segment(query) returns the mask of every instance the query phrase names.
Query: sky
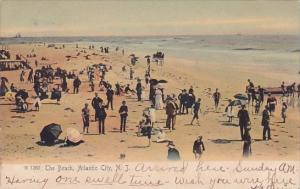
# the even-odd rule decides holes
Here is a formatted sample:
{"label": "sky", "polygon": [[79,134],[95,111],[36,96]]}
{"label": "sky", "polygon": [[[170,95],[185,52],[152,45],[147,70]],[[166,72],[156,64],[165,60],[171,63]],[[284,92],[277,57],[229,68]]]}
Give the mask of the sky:
{"label": "sky", "polygon": [[300,2],[296,0],[184,0],[75,0],[0,0],[0,37],[10,37],[19,33],[23,36],[134,36],[157,35],[221,35],[240,34],[251,35],[264,34],[268,35],[285,34],[298,34],[300,30]]}

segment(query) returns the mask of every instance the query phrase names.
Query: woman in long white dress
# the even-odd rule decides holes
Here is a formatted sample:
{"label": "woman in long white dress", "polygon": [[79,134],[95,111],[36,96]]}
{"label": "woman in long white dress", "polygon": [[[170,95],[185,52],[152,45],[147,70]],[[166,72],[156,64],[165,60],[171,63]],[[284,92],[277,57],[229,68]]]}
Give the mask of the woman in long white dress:
{"label": "woman in long white dress", "polygon": [[155,108],[156,110],[160,110],[163,109],[163,103],[162,96],[162,92],[158,87],[155,92]]}

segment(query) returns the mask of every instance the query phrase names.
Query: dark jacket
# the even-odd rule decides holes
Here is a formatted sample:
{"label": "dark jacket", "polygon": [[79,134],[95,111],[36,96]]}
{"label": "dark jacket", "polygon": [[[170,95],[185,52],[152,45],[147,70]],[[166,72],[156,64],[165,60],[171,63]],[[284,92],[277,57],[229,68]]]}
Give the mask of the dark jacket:
{"label": "dark jacket", "polygon": [[105,107],[103,106],[101,107],[97,107],[96,109],[96,113],[99,120],[104,120],[105,119],[107,115],[105,109]]}
{"label": "dark jacket", "polygon": [[113,99],[114,91],[112,89],[108,89],[106,93],[106,95],[108,100],[112,100]]}
{"label": "dark jacket", "polygon": [[99,97],[95,97],[92,99],[92,103],[91,103],[93,108],[96,109],[98,106],[99,108],[99,103],[104,101]]}
{"label": "dark jacket", "polygon": [[270,118],[269,115],[269,111],[265,109],[262,114],[262,120],[261,125],[265,127],[268,127],[269,126],[269,122]]}
{"label": "dark jacket", "polygon": [[136,88],[136,92],[137,94],[141,94],[142,92],[142,87],[141,83],[137,83]]}
{"label": "dark jacket", "polygon": [[242,126],[247,126],[247,125],[250,120],[249,115],[247,110],[243,109],[241,109],[241,111],[240,109],[238,113],[239,121],[239,125]]}
{"label": "dark jacket", "polygon": [[194,113],[197,114],[198,114],[198,113],[200,109],[200,102],[195,102],[194,105]]}
{"label": "dark jacket", "polygon": [[78,87],[82,84],[81,83],[80,79],[74,79],[73,84],[74,87]]}
{"label": "dark jacket", "polygon": [[123,112],[127,112],[119,115],[122,117],[127,117],[128,115],[128,107],[126,105],[122,105],[119,110],[119,113]]}
{"label": "dark jacket", "polygon": [[166,114],[170,116],[176,115],[177,106],[175,102],[169,101],[168,101],[166,105],[166,109],[165,107],[166,111]]}

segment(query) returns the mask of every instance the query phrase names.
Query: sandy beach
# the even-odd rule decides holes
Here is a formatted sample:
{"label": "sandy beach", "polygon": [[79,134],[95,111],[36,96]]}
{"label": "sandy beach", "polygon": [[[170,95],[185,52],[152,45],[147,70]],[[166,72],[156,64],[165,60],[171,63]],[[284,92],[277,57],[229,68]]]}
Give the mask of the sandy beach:
{"label": "sandy beach", "polygon": [[[153,143],[147,148],[148,142],[147,137],[138,137],[136,133],[138,123],[141,119],[143,109],[150,106],[147,96],[149,90],[144,81],[144,75],[146,68],[146,59],[141,58],[152,52],[139,53],[140,60],[134,68],[134,77],[142,78],[142,85],[146,87],[146,100],[138,103],[136,95],[126,96],[114,96],[114,110],[107,110],[106,129],[107,135],[98,135],[98,122],[90,122],[90,133],[82,135],[84,142],[78,146],[59,149],[58,145],[47,147],[36,144],[40,139],[40,131],[47,124],[56,123],[61,125],[63,131],[70,127],[75,128],[81,132],[82,128],[81,110],[86,102],[90,104],[95,93],[90,91],[88,79],[86,73],[79,75],[82,82],[79,94],[67,93],[63,95],[59,105],[53,100],[44,99],[39,112],[31,111],[24,113],[17,113],[11,110],[15,108],[14,101],[10,101],[1,96],[0,101],[0,137],[1,143],[0,147],[2,163],[10,163],[77,162],[124,161],[167,161],[167,143]],[[195,160],[192,151],[193,144],[197,136],[201,135],[206,149],[200,159],[205,160],[241,160],[243,143],[240,139],[240,132],[238,124],[238,118],[234,118],[232,123],[228,123],[225,111],[229,99],[233,99],[233,94],[244,93],[249,78],[257,85],[265,87],[279,87],[283,80],[288,84],[299,81],[299,75],[295,69],[295,65],[290,66],[263,64],[256,64],[255,58],[245,55],[239,59],[228,58],[228,61],[235,61],[229,65],[219,61],[218,56],[214,59],[203,61],[197,61],[167,57],[162,67],[152,63],[151,78],[168,80],[165,86],[165,94],[179,94],[181,89],[188,89],[193,86],[196,97],[202,99],[201,105],[200,126],[189,124],[192,118],[191,114],[177,116],[176,125],[176,130],[170,131],[164,128],[166,133],[168,139],[173,141],[180,153],[182,160]],[[37,58],[28,58],[31,66],[35,69],[34,60],[38,60],[39,66],[50,65],[54,68],[59,67],[68,71],[74,70],[76,74],[88,66],[97,63],[103,63],[113,68],[106,73],[106,78],[113,86],[117,82],[124,84],[131,84],[131,88],[135,88],[137,80],[129,80],[130,52],[125,51],[125,55],[112,49],[109,54],[100,53],[99,48],[91,49],[81,44],[77,50],[74,44],[69,44],[63,49],[48,48],[41,43],[39,44],[22,44],[8,45],[13,58],[17,54],[29,54],[33,48]],[[291,99],[289,104],[287,122],[281,123],[280,111],[282,104],[279,96],[277,96],[278,104],[275,113],[271,118],[271,128],[272,140],[262,141],[261,111],[258,115],[253,114],[254,108],[250,105],[248,109],[251,121],[252,155],[248,160],[300,160],[300,119],[299,115],[300,107],[299,98]],[[20,70],[0,72],[0,77],[8,77],[9,83],[14,83],[17,88],[25,88],[29,93],[28,102],[32,102],[34,94],[32,83],[19,81]],[[126,100],[129,108],[127,129],[126,133],[119,133],[119,116],[118,111],[122,100]],[[222,96],[219,111],[215,113],[212,93],[218,87]],[[154,127],[164,127],[166,120],[165,110],[156,110],[157,122]],[[77,52],[85,48],[87,54],[97,53],[88,60],[82,55],[76,56]],[[95,89],[106,103],[105,92],[99,90],[97,80]],[[94,116],[94,111],[90,105],[91,121]],[[72,80],[68,80],[68,86],[72,91]],[[77,57],[67,61],[66,55]],[[128,68],[125,73],[121,69],[124,64]],[[124,160],[119,159],[121,153],[126,155]],[[41,61],[42,56],[47,57],[48,61]],[[64,131],[59,138],[63,139],[66,133]],[[25,79],[30,71],[26,70]],[[292,59],[297,61],[296,55]],[[33,108],[31,103],[29,108]]]}

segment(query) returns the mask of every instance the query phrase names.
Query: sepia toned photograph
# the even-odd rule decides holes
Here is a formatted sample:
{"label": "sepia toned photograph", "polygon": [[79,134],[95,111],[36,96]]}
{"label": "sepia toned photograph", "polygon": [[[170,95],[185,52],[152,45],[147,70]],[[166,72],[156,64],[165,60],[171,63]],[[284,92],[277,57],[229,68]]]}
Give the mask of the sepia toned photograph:
{"label": "sepia toned photograph", "polygon": [[[54,166],[56,171],[73,171],[72,167],[63,164],[68,163],[124,163],[149,162],[161,164],[176,164],[180,162],[192,162],[199,166],[199,162],[240,161],[267,161],[271,162],[284,161],[294,162],[299,167],[300,154],[300,2],[295,0],[248,0],[185,0],[86,0],[1,0],[0,5],[0,75],[1,79],[0,94],[0,165],[41,164],[63,163],[59,166]],[[25,184],[28,180],[14,180],[4,175],[1,182],[9,188],[19,188],[12,183]],[[213,188],[256,188],[250,187],[224,186],[225,181],[216,181]],[[299,179],[284,186],[272,186],[276,188],[299,188]],[[93,171],[94,167],[81,164],[74,171]],[[299,175],[299,169],[290,169],[285,167],[283,171]],[[146,169],[144,165],[138,164],[134,171]],[[101,169],[110,170],[109,166]],[[255,187],[262,189],[269,187]]]}

